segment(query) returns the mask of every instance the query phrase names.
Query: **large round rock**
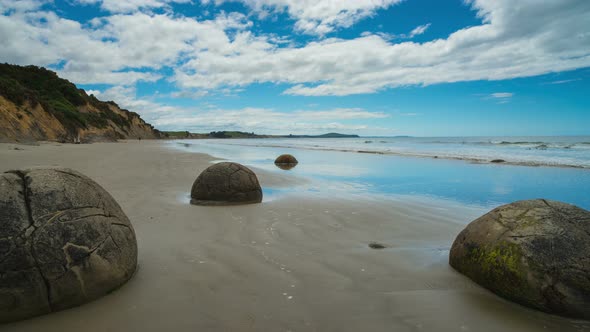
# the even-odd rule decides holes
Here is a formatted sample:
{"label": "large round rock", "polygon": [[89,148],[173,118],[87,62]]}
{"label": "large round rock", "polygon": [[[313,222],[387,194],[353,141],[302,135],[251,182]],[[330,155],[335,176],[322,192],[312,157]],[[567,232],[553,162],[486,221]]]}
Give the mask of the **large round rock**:
{"label": "large round rock", "polygon": [[14,321],[79,305],[111,292],[131,278],[136,268],[137,256],[137,245],[134,231],[130,222],[114,199],[99,185],[84,175],[69,169],[33,169],[35,170],[12,171],[0,174],[0,322]]}
{"label": "large round rock", "polygon": [[200,205],[230,205],[260,203],[262,200],[262,191],[258,180],[255,174],[249,169],[241,164],[230,162],[222,162],[209,167],[200,174],[193,184],[191,192],[191,204]]}
{"label": "large round rock", "polygon": [[550,313],[578,318],[590,319],[590,212],[569,204],[539,199],[517,202],[499,207],[470,223],[457,237],[450,251],[450,264],[457,270],[481,285],[501,296],[524,305]]}
{"label": "large round rock", "polygon": [[289,170],[295,167],[298,163],[298,161],[293,155],[289,154],[283,154],[281,155],[275,159],[275,165],[280,168],[284,170]]}

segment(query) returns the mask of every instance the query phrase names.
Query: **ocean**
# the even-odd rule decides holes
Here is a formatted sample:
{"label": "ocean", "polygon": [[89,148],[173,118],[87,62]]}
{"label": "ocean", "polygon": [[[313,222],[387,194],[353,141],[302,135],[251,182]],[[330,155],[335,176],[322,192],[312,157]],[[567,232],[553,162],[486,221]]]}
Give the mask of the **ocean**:
{"label": "ocean", "polygon": [[[309,191],[318,194],[370,194],[435,198],[488,208],[523,199],[544,198],[562,201],[590,209],[590,136],[569,136],[561,137],[371,137],[330,139],[326,138],[238,139],[179,140],[170,142],[172,147],[197,152],[206,153],[216,157],[275,172],[285,172],[313,179],[312,184],[280,189],[265,188],[265,195],[275,196],[287,191]],[[297,167],[287,171],[279,169],[273,164],[274,158],[283,153],[294,154],[299,161]],[[504,160],[493,164],[491,160]]]}

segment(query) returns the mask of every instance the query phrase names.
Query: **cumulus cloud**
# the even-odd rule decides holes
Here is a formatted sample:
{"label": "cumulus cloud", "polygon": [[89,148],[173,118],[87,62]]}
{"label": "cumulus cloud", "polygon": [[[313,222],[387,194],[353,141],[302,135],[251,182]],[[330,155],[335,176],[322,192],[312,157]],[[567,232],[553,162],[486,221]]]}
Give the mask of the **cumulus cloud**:
{"label": "cumulus cloud", "polygon": [[191,0],[123,0],[125,1],[117,0],[74,0],[75,3],[83,5],[98,4],[103,10],[108,11],[114,13],[128,13],[140,10],[141,9],[152,9],[169,8],[169,5],[173,3],[191,3]]}
{"label": "cumulus cloud", "polygon": [[258,82],[280,82],[292,84],[284,93],[294,95],[319,96],[373,93],[388,88],[411,85],[427,85],[440,83],[479,80],[497,80],[531,76],[580,68],[590,66],[590,26],[585,23],[590,14],[590,2],[583,0],[559,0],[514,2],[510,0],[473,0],[468,2],[482,19],[484,24],[459,30],[445,38],[422,43],[407,42],[392,43],[378,35],[370,35],[348,40],[334,39],[311,42],[302,47],[277,47],[271,44],[264,47],[252,47],[247,43],[240,54],[228,56],[209,52],[201,54],[178,70],[176,78],[181,86],[209,89],[221,86],[242,86]]}
{"label": "cumulus cloud", "polygon": [[[590,2],[583,0],[557,0],[516,2],[509,0],[471,0],[467,1],[482,19],[484,24],[459,30],[445,38],[422,43],[408,41],[395,43],[380,35],[367,35],[352,39],[328,38],[298,46],[285,43],[285,39],[275,35],[256,34],[251,31],[252,23],[241,13],[221,13],[215,19],[202,21],[177,15],[137,12],[104,16],[82,23],[60,17],[54,12],[39,9],[42,1],[0,1],[1,8],[20,7],[4,11],[0,18],[0,58],[9,63],[46,65],[59,64],[59,73],[77,83],[132,84],[137,81],[154,81],[164,78],[160,71],[164,67],[174,68],[173,80],[182,88],[200,91],[241,87],[251,84],[269,82],[291,84],[284,94],[313,96],[363,94],[401,86],[477,80],[497,80],[538,75],[590,66],[590,27],[585,23],[590,13]],[[326,17],[343,13],[371,13],[378,8],[390,6],[397,1],[313,1],[309,8],[302,5],[305,1],[244,0],[255,9],[281,8],[298,17],[334,27],[344,21]],[[427,24],[416,28],[409,35],[417,35],[429,29]],[[165,1],[149,0],[132,3],[154,6]]]}
{"label": "cumulus cloud", "polygon": [[[60,75],[78,83],[95,83],[115,85],[95,93],[102,99],[111,99],[125,107],[139,112],[162,129],[181,129],[189,125],[196,132],[210,127],[272,133],[321,133],[327,130],[372,131],[377,130],[359,122],[385,118],[386,114],[353,108],[322,110],[301,110],[289,114],[272,109],[250,108],[228,109],[187,109],[164,105],[147,99],[136,98],[134,84],[139,81],[169,80],[181,88],[169,96],[181,98],[200,98],[211,95],[239,93],[244,86],[260,83],[282,83],[288,85],[283,94],[313,96],[339,96],[370,93],[402,86],[481,80],[500,80],[590,67],[590,26],[586,23],[590,13],[590,0],[515,1],[511,0],[466,0],[482,20],[483,24],[458,30],[447,37],[422,43],[371,33],[353,39],[313,38],[304,44],[292,44],[288,37],[255,32],[251,18],[237,12],[221,13],[211,20],[200,20],[172,13],[157,14],[143,9],[167,7],[172,1],[156,0],[116,2],[127,8],[116,9],[113,1],[80,0],[99,4],[111,13],[84,23],[61,17],[41,0],[0,1],[0,61],[19,64],[54,65]],[[321,35],[348,26],[400,1],[334,1],[240,0],[256,11],[271,13],[283,11],[295,19],[295,29]],[[424,24],[414,29],[404,37],[417,36],[426,32],[430,25]],[[510,100],[509,92],[499,92],[487,97],[502,101]]]}
{"label": "cumulus cloud", "polygon": [[235,109],[221,109],[212,104],[205,107],[177,107],[165,105],[148,98],[137,98],[135,88],[131,87],[116,86],[104,91],[92,91],[96,97],[104,101],[115,100],[120,106],[140,113],[144,119],[163,130],[188,130],[194,132],[205,132],[221,130],[235,130],[268,134],[321,134],[330,131],[352,132],[368,134],[389,134],[392,130],[368,125],[362,122],[366,120],[386,118],[390,115],[380,112],[373,112],[358,108],[309,109],[286,112],[268,108],[259,108],[247,107]]}
{"label": "cumulus cloud", "polygon": [[226,109],[179,111],[169,114],[160,116],[152,122],[159,128],[172,129],[182,128],[196,132],[206,132],[212,130],[235,130],[271,134],[283,134],[287,133],[298,134],[318,134],[333,131],[342,131],[350,133],[362,131],[372,133],[382,129],[371,127],[358,121],[351,123],[345,121],[353,119],[357,120],[374,118],[383,116],[364,111],[345,109],[336,109],[316,111],[312,110],[305,110],[294,112],[283,112],[272,109],[262,108],[244,108],[240,109]]}
{"label": "cumulus cloud", "polygon": [[20,12],[24,11],[33,10],[40,7],[49,0],[21,0],[17,1],[11,0],[0,0],[0,13],[5,13],[11,11],[16,11]]}
{"label": "cumulus cloud", "polygon": [[96,18],[84,25],[76,21],[62,18],[53,12],[38,10],[11,11],[6,15],[0,15],[0,59],[9,63],[22,64],[34,64],[46,66],[61,63],[59,74],[77,83],[133,84],[138,81],[157,81],[163,77],[158,72],[163,66],[174,66],[183,58],[195,56],[202,50],[223,55],[238,51],[239,42],[232,45],[226,33],[227,30],[242,30],[252,25],[242,13],[219,14],[214,20],[202,21],[167,14],[157,15],[137,12],[132,14],[120,14]]}
{"label": "cumulus cloud", "polygon": [[402,1],[403,0],[340,0],[336,1],[332,0],[202,0],[204,4],[211,3],[220,4],[224,2],[241,2],[247,6],[252,10],[258,13],[261,18],[267,17],[271,12],[286,12],[288,15],[296,20],[295,29],[304,33],[318,35],[324,35],[337,29],[349,27],[360,20],[373,15],[379,10],[387,8]]}

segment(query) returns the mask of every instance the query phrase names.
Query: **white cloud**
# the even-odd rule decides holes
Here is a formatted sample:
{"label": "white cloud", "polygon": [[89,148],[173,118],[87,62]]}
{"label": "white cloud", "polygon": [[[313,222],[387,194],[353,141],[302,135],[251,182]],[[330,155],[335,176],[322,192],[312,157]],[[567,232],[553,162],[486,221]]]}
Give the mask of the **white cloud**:
{"label": "white cloud", "polygon": [[286,12],[288,15],[296,20],[295,27],[296,30],[304,33],[318,35],[324,35],[333,31],[339,28],[347,28],[362,19],[373,15],[379,10],[387,8],[402,1],[403,0],[288,0],[202,0],[203,3],[213,3],[218,4],[231,1],[238,2],[242,2],[252,10],[258,13],[260,18],[264,18],[270,15],[271,12]]}
{"label": "white cloud", "polygon": [[126,15],[120,14],[93,19],[88,26],[75,21],[62,18],[52,12],[24,10],[0,16],[0,59],[9,63],[22,64],[33,64],[46,66],[62,62],[63,67],[57,71],[62,76],[78,83],[132,84],[138,81],[155,81],[163,77],[157,71],[164,66],[175,66],[181,58],[194,57],[202,50],[224,55],[239,51],[239,42],[231,44],[225,30],[243,30],[252,24],[240,13],[221,14],[213,20],[199,22],[191,18],[137,13]]}
{"label": "white cloud", "polygon": [[421,25],[413,29],[408,36],[410,39],[416,36],[424,34],[427,31],[431,24],[429,23],[427,24]]}
{"label": "white cloud", "polygon": [[326,120],[332,120],[336,119],[340,120],[361,119],[371,119],[386,118],[390,116],[386,113],[380,112],[370,112],[360,108],[336,108],[331,110],[317,111],[301,110],[290,113],[289,112],[289,116],[293,116],[300,119]]}
{"label": "white cloud", "polygon": [[497,92],[488,95],[483,99],[491,99],[495,100],[499,104],[506,104],[510,102],[512,97],[514,96],[514,93],[506,92]]}
{"label": "white cloud", "polygon": [[492,93],[490,96],[490,97],[498,99],[504,99],[513,97],[514,94],[513,93],[503,92],[498,92],[496,93]]}
{"label": "white cloud", "polygon": [[389,133],[388,129],[362,124],[363,120],[386,118],[390,115],[380,112],[372,112],[359,108],[338,108],[323,110],[299,110],[292,112],[283,112],[272,109],[247,107],[236,109],[220,109],[212,105],[205,107],[171,107],[154,101],[148,98],[137,98],[135,88],[117,86],[103,92],[95,91],[95,96],[103,101],[114,100],[122,107],[138,112],[144,119],[162,130],[188,130],[194,132],[206,132],[222,130],[235,130],[268,134],[319,134],[333,131],[380,134]]}
{"label": "white cloud", "polygon": [[260,44],[255,46],[251,35],[244,39],[239,54],[223,55],[213,52],[204,52],[177,71],[176,79],[182,87],[212,89],[222,86],[242,86],[262,82],[278,82],[292,84],[284,93],[294,95],[318,96],[333,95],[337,96],[376,92],[384,89],[410,85],[427,85],[441,83],[480,80],[499,80],[530,76],[576,69],[590,66],[590,25],[585,23],[590,15],[590,1],[582,0],[513,1],[509,0],[473,0],[469,2],[484,21],[483,25],[460,29],[446,38],[423,43],[406,42],[400,43],[391,43],[379,36],[371,35],[349,40],[329,39],[309,43],[302,47],[278,47],[260,38],[256,41]]}
{"label": "white cloud", "polygon": [[406,34],[400,34],[398,35],[389,33],[381,32],[372,32],[366,31],[360,34],[363,37],[368,37],[374,35],[381,37],[383,40],[390,41],[397,39],[411,39],[419,35],[424,34],[431,24],[430,23],[418,26],[408,33]]}
{"label": "white cloud", "polygon": [[206,96],[210,94],[208,93],[210,92],[201,90],[196,91],[184,90],[183,91],[179,91],[171,93],[171,97],[175,98],[179,98],[198,99]]}
{"label": "white cloud", "polygon": [[169,8],[169,5],[173,3],[191,3],[191,0],[75,0],[76,3],[83,5],[95,4],[99,4],[102,9],[114,13],[129,13],[137,11],[141,9],[150,9]]}
{"label": "white cloud", "polygon": [[549,82],[549,84],[564,84],[579,81],[583,80],[579,78],[575,79],[560,80]]}
{"label": "white cloud", "polygon": [[[160,116],[152,122],[157,127],[171,130],[180,129],[196,132],[205,132],[221,130],[235,130],[268,134],[317,134],[332,131],[343,131],[348,133],[362,131],[371,133],[381,129],[354,121],[354,123],[348,123],[344,121],[354,119],[358,120],[378,117],[382,115],[366,112],[362,115],[358,110],[338,109],[315,111],[311,110],[299,111],[292,113],[263,108],[243,108],[232,110],[220,109],[201,111],[203,110],[179,111]],[[350,117],[352,113],[357,113],[355,117]]]}
{"label": "white cloud", "polygon": [[[590,66],[590,26],[586,23],[590,13],[590,0],[521,0],[467,0],[485,24],[458,30],[446,38],[422,43],[409,41],[395,43],[382,36],[371,34],[352,39],[322,39],[295,46],[282,36],[252,33],[252,23],[241,13],[221,13],[215,19],[202,21],[174,14],[155,15],[144,11],[103,16],[86,23],[65,19],[52,12],[39,9],[43,1],[24,0],[20,2],[0,0],[0,60],[9,63],[43,65],[60,64],[59,74],[77,83],[101,83],[121,85],[131,85],[138,81],[154,81],[164,78],[172,79],[181,88],[205,94],[213,90],[230,93],[250,84],[267,82],[288,84],[285,94],[315,96],[373,93],[385,89],[403,86],[479,80],[500,80],[569,70]],[[263,0],[242,0],[256,10],[283,10],[303,24],[322,26],[327,30],[345,26],[400,1],[372,0],[318,1]],[[154,7],[168,2],[161,0],[133,1],[137,8]],[[164,77],[163,67],[174,68],[174,77]],[[427,23],[413,30],[414,36],[427,30]]]}
{"label": "white cloud", "polygon": [[85,90],[85,91],[88,95],[92,95],[97,96],[101,94],[101,91],[99,90],[93,90],[89,89],[91,90]]}

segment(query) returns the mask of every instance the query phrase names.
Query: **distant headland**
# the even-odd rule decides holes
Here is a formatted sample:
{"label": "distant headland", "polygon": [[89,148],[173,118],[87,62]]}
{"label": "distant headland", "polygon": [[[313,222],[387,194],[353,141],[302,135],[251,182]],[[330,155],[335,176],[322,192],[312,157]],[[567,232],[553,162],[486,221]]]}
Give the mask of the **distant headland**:
{"label": "distant headland", "polygon": [[295,135],[291,134],[287,135],[264,135],[256,134],[253,132],[231,131],[215,131],[208,133],[192,133],[188,131],[164,131],[163,134],[166,138],[173,139],[233,139],[256,138],[357,138],[360,136],[355,135],[336,133],[328,133],[320,135]]}

